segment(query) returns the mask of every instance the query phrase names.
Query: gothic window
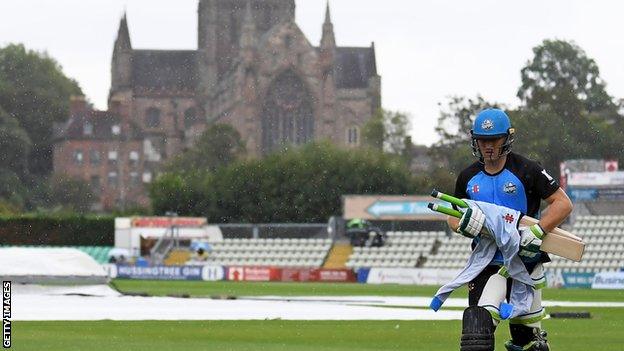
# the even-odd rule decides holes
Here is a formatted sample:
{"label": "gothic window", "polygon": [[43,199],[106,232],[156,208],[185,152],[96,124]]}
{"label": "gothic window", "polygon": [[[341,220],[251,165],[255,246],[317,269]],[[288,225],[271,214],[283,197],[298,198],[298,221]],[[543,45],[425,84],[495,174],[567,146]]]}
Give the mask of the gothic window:
{"label": "gothic window", "polygon": [[152,128],[159,127],[160,125],[160,110],[152,107],[147,110],[146,115],[146,125],[148,128]]}
{"label": "gothic window", "polygon": [[263,144],[263,152],[266,153],[273,151],[289,144],[302,144],[312,140],[314,135],[314,125],[313,110],[309,95],[301,79],[293,71],[287,71],[278,77],[272,84],[269,89],[264,102],[262,120]]}
{"label": "gothic window", "polygon": [[184,122],[185,128],[189,128],[191,127],[199,121],[196,110],[195,108],[190,108],[185,111],[184,116]]}
{"label": "gothic window", "polygon": [[352,126],[347,129],[347,144],[351,146],[355,146],[359,145],[359,128],[356,126]]}

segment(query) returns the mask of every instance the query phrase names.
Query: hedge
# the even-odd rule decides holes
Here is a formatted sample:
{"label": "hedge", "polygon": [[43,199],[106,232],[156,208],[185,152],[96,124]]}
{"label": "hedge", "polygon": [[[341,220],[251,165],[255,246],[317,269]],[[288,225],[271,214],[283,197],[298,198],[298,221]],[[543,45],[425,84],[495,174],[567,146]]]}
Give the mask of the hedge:
{"label": "hedge", "polygon": [[80,216],[76,215],[60,216],[23,215],[19,216],[0,216],[0,244],[5,245],[35,245],[74,246],[114,246],[114,217],[108,216]]}

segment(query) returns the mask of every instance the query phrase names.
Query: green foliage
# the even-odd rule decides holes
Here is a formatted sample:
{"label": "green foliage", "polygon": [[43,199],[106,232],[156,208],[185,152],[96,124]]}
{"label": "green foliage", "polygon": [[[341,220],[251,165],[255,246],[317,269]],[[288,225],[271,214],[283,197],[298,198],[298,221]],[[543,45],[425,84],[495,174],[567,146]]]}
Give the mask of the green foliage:
{"label": "green foliage", "polygon": [[[429,194],[434,189],[447,193],[452,194],[454,193],[456,178],[460,174],[456,171],[447,167],[439,165],[435,165],[427,172],[415,175],[415,189],[414,194]],[[466,162],[471,162],[471,155],[463,158],[462,160],[465,168]]]}
{"label": "green foliage", "polygon": [[68,177],[68,176],[57,175],[50,180],[50,201],[52,204],[59,205],[63,208],[78,213],[87,213],[90,209],[90,205],[95,202],[98,202],[97,197],[93,192],[89,184],[80,179]]}
{"label": "green foliage", "polygon": [[518,149],[543,161],[545,167],[556,174],[559,169],[559,163],[567,159],[584,158],[621,158],[624,150],[624,137],[622,129],[622,117],[618,113],[617,104],[606,91],[606,84],[600,77],[598,67],[594,60],[588,57],[584,51],[574,43],[560,40],[546,40],[534,49],[534,58],[521,70],[522,84],[518,91],[518,96],[524,101],[524,106],[516,112],[513,121],[518,133]]}
{"label": "green foliage", "polygon": [[53,123],[66,120],[69,115],[69,95],[82,94],[77,82],[64,76],[59,65],[46,54],[28,50],[22,45],[11,44],[0,49],[0,146],[3,151],[0,157],[0,201],[9,204],[14,210],[31,209],[50,204],[48,186],[44,183],[52,168],[52,135]]}
{"label": "green foliage", "polygon": [[345,150],[326,143],[305,145],[299,148],[271,155],[264,159],[243,160],[209,173],[187,177],[177,174],[166,174],[158,178],[151,188],[151,199],[156,213],[173,210],[180,214],[206,216],[212,222],[325,222],[329,216],[341,213],[341,196],[348,194],[409,194],[414,190],[414,183],[409,171],[400,158],[371,150]]}
{"label": "green foliage", "polygon": [[12,204],[5,201],[0,201],[0,216],[5,216],[14,215],[18,213],[19,212],[17,208],[14,207],[16,206]]}
{"label": "green foliage", "polygon": [[438,164],[446,164],[446,167],[436,167],[431,170],[432,174],[428,175],[439,184],[432,184],[439,189],[447,189],[452,192],[454,189],[454,180],[461,170],[476,160],[472,153],[470,132],[472,129],[473,122],[478,112],[486,108],[504,108],[499,104],[486,101],[483,97],[478,95],[474,98],[458,97],[450,97],[446,105],[441,111],[436,131],[440,137],[440,141],[431,147],[431,154]]}
{"label": "green foliage", "polygon": [[18,216],[0,216],[0,236],[4,245],[51,245],[60,246],[64,245],[75,246],[81,245],[110,246],[114,245],[114,217],[88,216],[67,215],[63,216],[37,215],[22,215]]}
{"label": "green foliage", "polygon": [[0,169],[0,200],[4,203],[13,208],[20,209],[25,205],[29,191],[25,185],[22,182],[19,176],[13,171],[4,169]]}
{"label": "green foliage", "polygon": [[[553,174],[558,174],[560,162],[567,159],[582,158],[614,158],[624,161],[624,119],[618,112],[618,105],[606,91],[606,85],[599,75],[599,70],[594,60],[588,57],[582,49],[573,43],[560,40],[547,40],[533,49],[534,56],[521,71],[522,84],[517,93],[523,104],[516,110],[506,109],[516,130],[516,140],[514,150],[532,159],[540,161],[545,168]],[[474,161],[470,154],[470,132],[474,118],[479,111],[488,107],[505,108],[489,102],[478,96],[475,100],[454,96],[441,113],[436,130],[440,136],[441,141],[432,147],[432,153],[439,162],[447,162],[451,173],[459,171]]]}
{"label": "green foliage", "polygon": [[363,139],[363,143],[367,146],[378,150],[382,150],[383,148],[385,132],[383,113],[382,110],[378,110],[367,122],[363,127],[362,134]]}
{"label": "green foliage", "polygon": [[27,170],[27,158],[29,154],[31,146],[31,140],[25,131],[20,127],[19,122],[0,107],[0,149],[3,153],[0,153],[0,169],[12,171],[22,176],[26,174]]}
{"label": "green foliage", "polygon": [[238,131],[232,126],[224,124],[212,124],[207,129],[200,137],[193,147],[177,157],[172,162],[166,166],[167,170],[172,172],[189,174],[197,172],[214,171],[220,167],[227,165],[244,155],[246,151],[245,146]]}
{"label": "green foliage", "polygon": [[206,172],[194,174],[192,177],[185,177],[177,173],[165,173],[159,177],[149,188],[149,192],[153,208],[155,214],[163,214],[167,212],[174,212],[181,215],[192,214],[196,214],[198,210],[204,202],[205,188],[194,181],[199,180],[205,177],[205,182],[209,185],[213,174]]}
{"label": "green foliage", "polygon": [[364,144],[375,149],[382,150],[394,154],[402,154],[407,145],[408,131],[410,127],[409,116],[404,113],[379,109],[364,126],[362,133]]}
{"label": "green foliage", "polygon": [[28,50],[22,45],[11,44],[0,49],[0,107],[17,120],[32,142],[32,147],[28,160],[29,172],[38,175],[48,175],[52,169],[52,160],[51,143],[53,123],[67,120],[69,113],[69,99],[71,95],[82,95],[81,90],[75,81],[66,77],[57,62],[45,54]]}
{"label": "green foliage", "polygon": [[477,113],[482,110],[488,108],[504,108],[499,104],[486,101],[482,96],[478,95],[474,98],[470,98],[455,96],[448,98],[447,105],[441,111],[438,120],[438,124],[435,129],[440,137],[440,141],[439,145],[451,145],[453,146],[470,142],[472,126]]}
{"label": "green foliage", "polygon": [[538,107],[544,104],[551,104],[556,112],[574,118],[574,113],[583,110],[589,112],[609,110],[613,110],[615,105],[605,88],[606,84],[600,78],[598,66],[594,60],[588,57],[584,51],[575,43],[562,40],[544,40],[541,44],[533,49],[534,56],[521,71],[522,84],[518,91],[518,97],[530,108]]}

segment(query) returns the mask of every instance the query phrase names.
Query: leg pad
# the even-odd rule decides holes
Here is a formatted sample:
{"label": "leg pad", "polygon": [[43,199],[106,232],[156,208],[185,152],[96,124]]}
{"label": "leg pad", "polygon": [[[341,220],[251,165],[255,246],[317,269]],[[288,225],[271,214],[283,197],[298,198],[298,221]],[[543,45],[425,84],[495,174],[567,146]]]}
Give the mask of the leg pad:
{"label": "leg pad", "polygon": [[485,308],[477,306],[470,306],[464,312],[463,317],[462,334],[460,348],[461,351],[494,351],[495,344],[494,341],[494,330],[495,330],[490,313]]}

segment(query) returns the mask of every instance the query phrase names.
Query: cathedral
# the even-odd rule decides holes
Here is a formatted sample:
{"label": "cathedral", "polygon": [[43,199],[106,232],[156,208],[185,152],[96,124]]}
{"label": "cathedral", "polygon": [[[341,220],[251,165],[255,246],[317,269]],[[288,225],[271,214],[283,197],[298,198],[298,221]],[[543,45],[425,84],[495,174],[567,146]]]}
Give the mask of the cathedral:
{"label": "cathedral", "polygon": [[[126,16],[121,19],[113,50],[108,110],[109,120],[119,120],[117,137],[140,146],[140,160],[135,160],[144,183],[157,172],[161,164],[192,145],[209,123],[228,123],[239,132],[250,156],[261,156],[291,145],[326,139],[345,147],[357,147],[361,142],[361,130],[366,122],[381,105],[380,91],[381,79],[377,73],[374,43],[369,47],[337,47],[328,4],[322,29],[322,37],[318,46],[311,44],[295,22],[295,0],[200,0],[198,7],[198,45],[196,50],[149,50],[133,48]],[[63,130],[85,130],[70,123],[100,123],[83,113],[83,118],[72,116],[65,129],[61,128],[59,140],[66,142],[73,140],[71,135],[62,135]],[[67,153],[64,159],[69,160],[76,152],[64,144]],[[86,172],[77,172],[84,178],[90,179]],[[57,168],[66,171],[70,163]],[[62,150],[58,150],[59,159],[63,159]],[[84,110],[84,105],[71,112]],[[122,146],[118,140],[115,145]]]}
{"label": "cathedral", "polygon": [[[311,140],[328,139],[343,145],[355,145],[359,143],[361,127],[380,105],[380,78],[377,74],[374,47],[337,47],[328,5],[320,45],[316,47],[310,43],[295,22],[295,0],[200,0],[198,10],[198,50],[181,51],[139,50],[132,47],[126,17],[122,18],[114,48],[112,63],[112,80],[109,105],[120,103],[130,105],[132,118],[149,134],[161,135],[169,141],[185,134],[192,136],[195,125],[214,122],[231,124],[238,130],[251,154],[265,154],[285,144],[300,144]],[[174,145],[162,151],[176,153],[183,141],[172,140]],[[155,140],[154,147],[163,147],[163,141]]]}

